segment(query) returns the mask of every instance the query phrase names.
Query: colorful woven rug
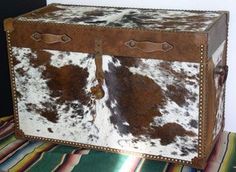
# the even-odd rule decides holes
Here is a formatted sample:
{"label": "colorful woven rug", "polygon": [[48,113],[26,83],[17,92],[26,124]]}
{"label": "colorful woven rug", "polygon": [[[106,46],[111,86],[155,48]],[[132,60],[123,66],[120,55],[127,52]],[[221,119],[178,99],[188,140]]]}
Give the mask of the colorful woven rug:
{"label": "colorful woven rug", "polygon": [[[151,160],[146,160],[141,158],[119,154],[109,153],[91,150],[80,149],[68,146],[57,145],[50,143],[26,141],[24,140],[16,139],[14,135],[14,125],[13,118],[11,115],[10,117],[0,118],[0,171],[13,171],[19,172],[23,171],[40,172],[56,171],[69,172],[71,171],[76,172],[193,172],[202,171],[185,166]],[[209,160],[208,165],[204,171],[207,172],[236,172],[236,133],[232,133],[224,132],[221,136]]]}

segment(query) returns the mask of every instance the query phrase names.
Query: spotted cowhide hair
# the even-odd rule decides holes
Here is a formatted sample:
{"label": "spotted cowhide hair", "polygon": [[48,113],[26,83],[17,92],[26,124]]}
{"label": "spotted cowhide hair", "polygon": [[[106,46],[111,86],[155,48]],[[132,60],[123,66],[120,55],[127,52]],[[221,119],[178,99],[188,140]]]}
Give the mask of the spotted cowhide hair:
{"label": "spotted cowhide hair", "polygon": [[199,73],[199,64],[186,62],[170,62],[161,60],[123,57],[103,55],[103,70],[105,74],[105,81],[103,87],[105,95],[101,100],[94,99],[90,92],[91,87],[97,84],[95,76],[95,60],[93,54],[70,52],[63,52],[52,50],[42,50],[34,51],[28,48],[21,48],[13,47],[16,78],[18,106],[20,117],[20,126],[24,133],[37,136],[103,146],[137,152],[166,156],[186,160],[194,158],[197,154],[198,135]]}
{"label": "spotted cowhide hair", "polygon": [[162,30],[188,31],[193,32],[206,30],[214,21],[216,19],[221,15],[221,12],[206,12],[202,13],[197,11],[183,11],[167,10],[145,9],[118,8],[77,6],[53,5],[50,9],[49,7],[45,10],[41,10],[38,12],[28,14],[28,15],[19,17],[18,19],[24,21],[51,22],[56,23],[88,25],[105,26],[112,26],[130,28],[144,28]]}

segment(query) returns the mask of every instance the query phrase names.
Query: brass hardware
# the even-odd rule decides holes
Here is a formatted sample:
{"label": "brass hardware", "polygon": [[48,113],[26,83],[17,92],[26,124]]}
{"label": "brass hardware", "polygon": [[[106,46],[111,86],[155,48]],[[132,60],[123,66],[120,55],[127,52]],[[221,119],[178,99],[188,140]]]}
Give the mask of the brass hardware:
{"label": "brass hardware", "polygon": [[162,48],[164,52],[166,52],[173,48],[173,46],[166,42],[162,43]]}
{"label": "brass hardware", "polygon": [[91,88],[91,92],[95,97],[96,99],[100,99],[105,96],[103,95],[105,94],[101,86],[99,84]]}
{"label": "brass hardware", "polygon": [[135,47],[136,43],[136,42],[132,40],[130,41],[129,42],[129,46],[131,47]]}
{"label": "brass hardware", "polygon": [[61,41],[68,42],[70,41],[70,39],[67,35],[63,35],[61,39],[63,40]]}
{"label": "brass hardware", "polygon": [[34,40],[39,41],[41,40],[41,35],[38,33],[34,33],[32,36],[33,39],[34,37]]}
{"label": "brass hardware", "polygon": [[31,35],[31,37],[33,40],[38,42],[41,41],[47,44],[63,43],[67,43],[71,41],[72,40],[69,36],[65,34],[61,35],[49,34],[42,34],[38,32],[35,32],[35,33]]}
{"label": "brass hardware", "polygon": [[131,40],[127,42],[126,41],[125,45],[130,48],[135,48],[143,51],[144,52],[151,53],[149,52],[154,52],[158,51],[167,52],[173,48],[174,47],[167,42],[159,43],[158,43],[147,41],[140,42],[133,40]]}

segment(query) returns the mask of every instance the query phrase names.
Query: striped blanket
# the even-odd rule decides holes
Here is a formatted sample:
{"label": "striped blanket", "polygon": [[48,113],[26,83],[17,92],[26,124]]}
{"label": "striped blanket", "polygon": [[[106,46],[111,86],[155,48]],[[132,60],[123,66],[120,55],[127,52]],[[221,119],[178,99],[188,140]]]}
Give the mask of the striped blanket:
{"label": "striped blanket", "polygon": [[[13,116],[0,118],[0,171],[28,171],[37,172],[58,171],[67,172],[71,171],[92,172],[162,172],[193,172],[202,171],[185,166],[162,162],[156,161],[130,156],[120,154],[108,153],[92,150],[81,149],[68,146],[58,145],[50,143],[40,142],[35,142],[17,139],[14,137],[14,127]],[[209,160],[208,165],[204,171],[207,172],[232,172],[236,171],[236,134],[232,133],[224,132],[221,136]]]}

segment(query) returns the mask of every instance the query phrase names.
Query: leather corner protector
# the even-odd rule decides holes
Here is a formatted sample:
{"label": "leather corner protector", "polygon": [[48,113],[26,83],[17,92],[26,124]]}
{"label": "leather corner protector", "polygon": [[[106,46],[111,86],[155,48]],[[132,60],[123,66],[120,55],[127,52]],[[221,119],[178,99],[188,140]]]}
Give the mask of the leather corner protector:
{"label": "leather corner protector", "polygon": [[196,157],[192,159],[192,164],[195,168],[196,167],[200,169],[204,169],[206,167],[207,163],[207,159],[203,157],[204,158],[200,158]]}
{"label": "leather corner protector", "polygon": [[17,138],[24,139],[25,137],[25,136],[24,132],[20,129],[15,129],[15,135]]}
{"label": "leather corner protector", "polygon": [[8,18],[4,20],[4,31],[9,31],[10,32],[14,31],[14,28],[13,23],[14,19],[12,18]]}

